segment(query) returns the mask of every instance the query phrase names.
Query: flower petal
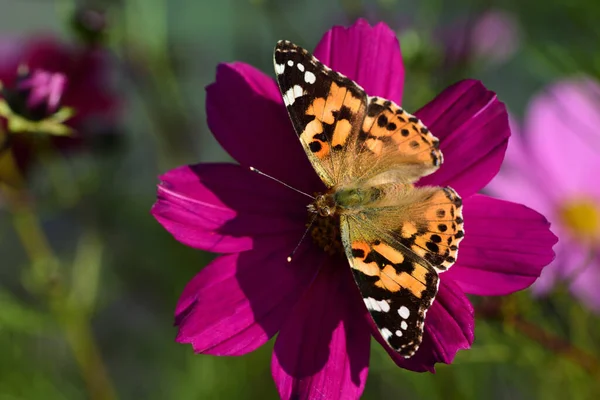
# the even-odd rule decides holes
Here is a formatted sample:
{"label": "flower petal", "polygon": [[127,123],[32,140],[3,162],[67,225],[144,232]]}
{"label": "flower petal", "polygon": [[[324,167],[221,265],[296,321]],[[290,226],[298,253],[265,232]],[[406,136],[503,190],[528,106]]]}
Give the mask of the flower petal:
{"label": "flower petal", "polygon": [[2,81],[4,85],[9,85],[13,83],[16,71],[17,71],[21,57],[25,48],[23,39],[16,37],[3,37],[0,41],[0,81]]}
{"label": "flower petal", "polygon": [[418,185],[452,186],[461,196],[466,197],[479,191],[496,175],[502,163],[510,134],[506,109],[503,103],[497,100],[495,93],[488,90],[477,80],[463,80],[446,89],[432,101],[421,109],[416,114],[436,137],[440,138],[440,148],[444,156],[444,162],[440,169],[433,174],[420,180]]}
{"label": "flower petal", "polygon": [[460,245],[457,262],[444,276],[450,277],[467,293],[479,295],[505,295],[529,287],[539,276],[543,268],[553,260],[554,254],[552,247],[557,241],[556,236],[549,230],[550,225],[544,216],[523,205],[493,198],[483,195],[474,195],[464,200],[463,214],[466,235]]}
{"label": "flower petal", "polygon": [[199,164],[175,168],[161,177],[162,181],[158,187],[158,199],[152,209],[152,214],[177,240],[191,247],[214,252],[237,252],[251,249],[253,238],[257,236],[275,236],[287,233],[298,240],[305,229],[306,209],[307,200],[304,196],[238,165],[230,164]]}
{"label": "flower petal", "polygon": [[599,185],[589,185],[597,179],[597,172],[600,167],[600,136],[596,128],[600,122],[600,83],[588,78],[582,78],[561,81],[553,85],[532,100],[527,113],[525,129],[529,136],[532,151],[558,187],[558,192],[565,196],[584,194],[594,190],[591,194],[600,195]]}
{"label": "flower petal", "polygon": [[555,209],[552,199],[554,198],[553,182],[548,183],[548,177],[543,175],[541,166],[533,160],[521,134],[515,133],[514,122],[511,121],[511,135],[501,170],[485,188],[485,192],[489,193],[498,198],[515,202],[526,205],[541,213],[551,220]]}
{"label": "flower petal", "polygon": [[400,48],[396,35],[386,24],[380,23],[372,27],[364,19],[360,19],[350,28],[335,26],[324,35],[314,51],[314,55],[327,66],[355,81],[364,88],[369,96],[380,96],[401,104],[404,79],[404,70]]}
{"label": "flower petal", "polygon": [[272,373],[282,399],[354,399],[359,398],[364,388],[367,376],[370,346],[370,337],[369,326],[357,311],[364,308],[346,265],[341,265],[335,263],[323,268],[318,276],[298,304],[282,329],[276,341],[272,363]]}
{"label": "flower petal", "polygon": [[320,190],[324,187],[310,164],[295,132],[283,103],[282,97],[274,80],[253,67],[243,63],[233,63],[218,65],[216,81],[207,87],[206,104],[207,122],[215,137],[228,153],[241,164],[246,167],[252,166],[301,190],[309,192]]}
{"label": "flower petal", "polygon": [[578,266],[582,269],[572,275],[573,280],[570,286],[571,293],[582,301],[588,308],[597,313],[600,313],[600,292],[598,288],[600,284],[600,251],[596,251],[591,260],[588,254],[587,264]]}
{"label": "flower petal", "polygon": [[280,237],[282,238],[255,241],[253,251],[221,256],[204,268],[186,287],[178,303],[176,311],[176,323],[179,327],[177,341],[181,343],[191,343],[196,352],[217,355],[241,355],[254,350],[271,338],[280,329],[294,305],[314,278],[324,259],[321,254],[313,252],[307,244],[297,252],[293,263],[287,263],[286,258],[297,242],[296,237]]}
{"label": "flower petal", "polygon": [[559,238],[559,242],[553,247],[556,254],[555,259],[544,268],[540,276],[531,287],[532,292],[536,295],[541,296],[548,294],[559,281],[566,281],[570,282],[579,277],[586,268],[585,265],[591,261],[588,248],[570,237],[569,233],[561,229],[557,226],[553,226],[553,230]]}
{"label": "flower petal", "polygon": [[435,363],[441,362],[451,364],[458,350],[471,348],[474,338],[474,311],[472,305],[459,286],[450,279],[443,273],[441,277],[438,293],[432,305],[426,315],[425,330],[423,340],[416,354],[408,359],[402,357],[387,345],[374,325],[372,331],[377,341],[382,344],[397,365],[406,369],[418,372],[435,372]]}

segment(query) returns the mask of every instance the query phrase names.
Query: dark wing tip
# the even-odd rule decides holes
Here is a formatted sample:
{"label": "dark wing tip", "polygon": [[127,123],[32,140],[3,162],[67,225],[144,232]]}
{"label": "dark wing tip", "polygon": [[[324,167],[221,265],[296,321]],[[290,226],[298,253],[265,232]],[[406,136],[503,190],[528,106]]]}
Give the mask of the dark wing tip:
{"label": "dark wing tip", "polygon": [[286,52],[290,51],[295,52],[299,52],[305,54],[309,53],[308,52],[308,51],[301,47],[288,40],[279,40],[276,45],[275,48],[275,52]]}
{"label": "dark wing tip", "polygon": [[276,50],[280,50],[280,49],[284,48],[291,43],[290,41],[286,40],[279,40],[276,45],[275,48]]}

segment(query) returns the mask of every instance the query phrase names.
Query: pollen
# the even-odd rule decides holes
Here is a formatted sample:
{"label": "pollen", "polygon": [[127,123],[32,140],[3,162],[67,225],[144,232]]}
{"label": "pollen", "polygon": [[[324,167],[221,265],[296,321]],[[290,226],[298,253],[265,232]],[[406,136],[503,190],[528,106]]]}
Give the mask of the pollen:
{"label": "pollen", "polygon": [[560,216],[562,221],[575,237],[588,243],[600,243],[600,202],[587,198],[581,198],[568,201],[560,207]]}
{"label": "pollen", "polygon": [[344,255],[344,249],[342,244],[339,226],[339,217],[327,217],[317,216],[311,228],[311,236],[315,244],[324,250],[327,254],[332,256],[337,255]]}

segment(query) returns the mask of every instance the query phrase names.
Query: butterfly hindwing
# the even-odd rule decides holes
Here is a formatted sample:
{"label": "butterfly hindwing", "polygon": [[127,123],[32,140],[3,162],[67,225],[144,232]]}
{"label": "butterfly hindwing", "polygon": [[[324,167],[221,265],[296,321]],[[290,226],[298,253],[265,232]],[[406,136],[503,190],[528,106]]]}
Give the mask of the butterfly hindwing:
{"label": "butterfly hindwing", "polygon": [[464,235],[460,199],[453,189],[436,187],[418,188],[405,184],[389,184],[376,188],[377,196],[361,210],[351,215],[340,214],[342,239],[354,277],[368,309],[381,334],[391,347],[405,357],[411,357],[419,347],[423,335],[425,316],[436,295],[439,281],[439,273],[448,269],[456,260],[458,245]]}
{"label": "butterfly hindwing", "polygon": [[427,262],[438,272],[444,272],[456,262],[458,247],[464,236],[464,221],[462,217],[462,201],[459,195],[450,187],[415,187],[409,184],[395,184],[391,183],[377,187],[380,198],[366,205],[356,218],[364,223],[374,224],[378,229],[380,234],[389,234],[393,239],[415,255]]}
{"label": "butterfly hindwing", "polygon": [[455,263],[458,255],[458,247],[464,236],[464,221],[462,217],[462,199],[451,187],[437,188],[420,189],[418,192],[425,192],[431,190],[433,191],[425,195],[418,207],[415,204],[415,209],[420,209],[420,216],[411,221],[405,221],[400,229],[400,242],[411,249],[417,255],[427,261],[439,272],[444,272]]}
{"label": "butterfly hindwing", "polygon": [[367,308],[384,340],[401,355],[408,358],[416,352],[423,338],[425,315],[437,292],[439,278],[435,270],[426,262],[420,259],[393,240],[384,241],[371,238],[367,230],[365,234],[361,223],[351,217],[347,218],[342,217],[342,236],[353,274]]}
{"label": "butterfly hindwing", "polygon": [[351,80],[325,66],[307,51],[287,41],[279,41],[274,52],[274,64],[279,87],[292,122],[307,155],[313,166],[325,184],[330,187],[338,183],[341,172],[340,168],[345,151],[347,141],[358,136],[365,113],[367,97],[363,89]]}

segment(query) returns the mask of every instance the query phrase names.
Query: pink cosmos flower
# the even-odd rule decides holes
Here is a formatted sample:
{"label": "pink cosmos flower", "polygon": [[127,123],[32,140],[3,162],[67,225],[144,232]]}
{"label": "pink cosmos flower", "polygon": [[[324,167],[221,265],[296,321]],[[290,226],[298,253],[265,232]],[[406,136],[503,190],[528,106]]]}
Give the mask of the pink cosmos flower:
{"label": "pink cosmos flower", "polygon": [[453,62],[471,62],[475,61],[490,64],[501,64],[509,60],[518,50],[520,43],[520,30],[516,18],[508,12],[497,9],[489,9],[482,13],[469,18],[463,17],[458,19],[442,29],[439,35],[444,47],[447,58]]}
{"label": "pink cosmos flower", "polygon": [[597,129],[600,124],[600,84],[589,78],[579,78],[560,81],[550,86],[532,100],[527,111],[523,127],[523,135],[514,134],[508,148],[506,162],[498,176],[486,188],[499,197],[529,205],[543,212],[553,224],[553,230],[561,239],[556,251],[557,258],[544,272],[533,288],[537,294],[546,294],[558,280],[570,282],[571,292],[591,309],[600,312],[600,202],[600,187],[597,174],[600,169],[600,135]]}
{"label": "pink cosmos flower", "polygon": [[[406,360],[388,348],[372,323],[352,276],[346,257],[328,255],[309,239],[303,240],[291,264],[285,260],[302,235],[308,218],[306,197],[248,170],[251,165],[309,194],[326,190],[308,161],[290,121],[274,79],[245,63],[219,64],[216,81],[207,88],[208,123],[216,138],[239,164],[200,164],[176,168],[162,176],[152,214],[178,241],[195,248],[222,253],[187,284],[176,308],[177,341],[191,344],[196,352],[215,355],[240,355],[251,352],[277,334],[272,362],[273,378],[282,398],[357,398],[363,391],[368,370],[370,337],[375,336],[399,366],[415,371],[434,371],[435,362],[451,363],[457,351],[472,346],[474,321],[472,306],[464,293],[483,295],[504,295],[530,286],[553,257],[552,246],[556,240],[543,216],[524,206],[476,194],[498,172],[510,134],[505,106],[479,82],[471,80],[456,83],[415,114],[438,136],[446,162],[436,173],[421,180],[420,185],[451,185],[463,198],[466,233],[456,265],[441,275],[439,292],[426,318],[424,339],[416,355]],[[313,54],[323,63],[357,81],[369,93],[401,103],[404,73],[400,50],[394,32],[382,23],[372,27],[361,19],[350,28],[335,27],[324,35]]]}

